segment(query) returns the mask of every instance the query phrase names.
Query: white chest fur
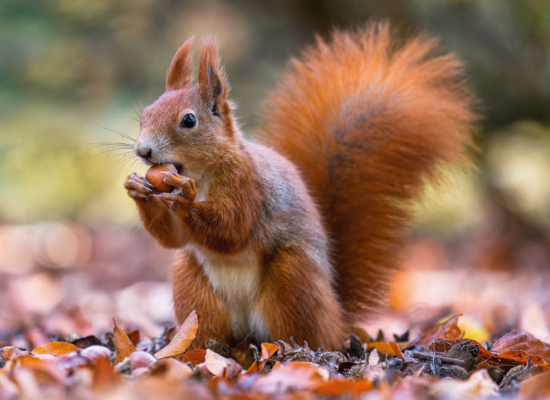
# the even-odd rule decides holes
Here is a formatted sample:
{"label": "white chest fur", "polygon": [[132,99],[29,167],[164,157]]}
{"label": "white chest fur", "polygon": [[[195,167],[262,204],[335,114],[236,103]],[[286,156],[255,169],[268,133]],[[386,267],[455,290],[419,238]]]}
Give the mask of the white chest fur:
{"label": "white chest fur", "polygon": [[188,244],[187,249],[193,252],[218,297],[224,302],[231,316],[232,329],[237,339],[242,338],[252,332],[258,341],[270,341],[271,337],[265,325],[263,317],[257,309],[257,297],[261,279],[259,261],[254,252],[250,251],[231,256],[223,256],[215,254],[195,244]]}

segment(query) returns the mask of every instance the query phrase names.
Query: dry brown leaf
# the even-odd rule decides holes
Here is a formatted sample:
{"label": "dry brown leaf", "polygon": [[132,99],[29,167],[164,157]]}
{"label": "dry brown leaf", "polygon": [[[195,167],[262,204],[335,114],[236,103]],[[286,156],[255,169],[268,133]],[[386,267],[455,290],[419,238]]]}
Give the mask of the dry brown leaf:
{"label": "dry brown leaf", "polygon": [[115,322],[113,318],[114,326],[114,332],[113,330],[114,338],[114,342],[116,350],[116,358],[118,363],[122,362],[125,358],[129,356],[131,353],[136,351],[136,347],[134,345],[132,341],[125,332],[116,325],[116,320]]}
{"label": "dry brown leaf", "polygon": [[502,353],[508,351],[524,351],[532,355],[538,355],[545,359],[546,362],[550,362],[550,348],[541,341],[535,338],[523,331],[512,331],[497,340],[491,348],[492,352]]}
{"label": "dry brown leaf", "polygon": [[198,315],[194,309],[180,327],[174,337],[168,345],[156,353],[155,356],[158,360],[162,359],[182,355],[196,337],[196,333],[198,329]]}
{"label": "dry brown leaf", "polygon": [[130,339],[135,346],[136,346],[139,344],[140,340],[140,331],[136,329],[137,330],[132,331],[127,334]]}
{"label": "dry brown leaf", "polygon": [[39,354],[49,354],[55,356],[59,358],[67,355],[74,352],[78,351],[79,349],[78,347],[72,344],[63,342],[52,342],[36,348],[31,352],[36,355]]}
{"label": "dry brown leaf", "polygon": [[478,356],[483,361],[478,365],[477,369],[489,368],[491,366],[509,366],[526,365],[529,358],[532,360],[532,364],[537,366],[546,371],[550,370],[550,366],[540,355],[532,355],[523,351],[508,351],[498,354],[488,350],[475,340],[465,339],[459,339],[457,340],[438,340],[432,343],[428,348],[428,352],[446,352],[450,350],[453,345],[468,340],[472,344],[477,345],[479,349]]}
{"label": "dry brown leaf", "polygon": [[531,360],[532,365],[536,365],[545,371],[550,371],[550,365],[540,356],[530,354],[523,351],[509,351],[498,354],[493,354],[493,356],[485,360],[485,363],[480,364],[480,368],[482,364],[486,369],[488,363],[492,365],[515,365],[513,366],[522,365],[527,365],[528,359],[532,359]]}
{"label": "dry brown leaf", "polygon": [[206,351],[203,349],[195,349],[197,350],[192,350],[184,354],[182,361],[184,363],[190,362],[193,366],[203,363],[205,360]]}
{"label": "dry brown leaf", "polygon": [[437,339],[442,339],[455,340],[461,338],[462,332],[457,323],[459,318],[463,314],[458,314],[451,317],[444,322],[436,325],[430,328],[423,333],[410,343],[410,345],[423,345],[427,347]]}
{"label": "dry brown leaf", "polygon": [[228,359],[214,352],[207,348],[205,356],[205,365],[209,372],[215,376],[220,376],[222,375],[231,377],[241,373],[243,368],[232,359]]}

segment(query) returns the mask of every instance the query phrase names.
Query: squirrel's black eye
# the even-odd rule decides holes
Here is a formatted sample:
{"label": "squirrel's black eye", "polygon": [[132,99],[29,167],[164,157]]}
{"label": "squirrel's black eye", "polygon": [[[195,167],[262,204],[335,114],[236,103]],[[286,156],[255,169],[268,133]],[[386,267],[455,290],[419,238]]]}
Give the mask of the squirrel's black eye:
{"label": "squirrel's black eye", "polygon": [[194,128],[196,125],[196,117],[192,114],[187,114],[182,118],[181,125],[184,128]]}

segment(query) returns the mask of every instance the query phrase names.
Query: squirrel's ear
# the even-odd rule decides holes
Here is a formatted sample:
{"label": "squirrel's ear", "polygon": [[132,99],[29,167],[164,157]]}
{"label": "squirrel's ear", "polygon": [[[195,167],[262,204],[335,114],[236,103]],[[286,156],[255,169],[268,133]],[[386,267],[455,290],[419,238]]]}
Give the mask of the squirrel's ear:
{"label": "squirrel's ear", "polygon": [[210,104],[213,114],[220,118],[230,112],[230,108],[226,100],[227,98],[228,87],[225,74],[219,62],[217,40],[208,37],[204,42],[201,51],[199,62],[199,71],[198,82],[200,93],[203,99]]}
{"label": "squirrel's ear", "polygon": [[166,81],[166,90],[167,92],[171,90],[182,89],[188,86],[192,77],[192,54],[191,50],[193,42],[193,37],[191,37],[179,48],[174,57],[169,68]]}

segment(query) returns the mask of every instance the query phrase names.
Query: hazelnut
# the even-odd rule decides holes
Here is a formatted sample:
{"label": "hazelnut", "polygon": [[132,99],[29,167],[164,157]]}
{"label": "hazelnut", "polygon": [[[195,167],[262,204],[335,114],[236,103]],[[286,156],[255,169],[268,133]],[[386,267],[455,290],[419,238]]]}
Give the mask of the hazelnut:
{"label": "hazelnut", "polygon": [[170,164],[165,165],[157,165],[150,167],[145,176],[145,177],[153,186],[156,191],[161,193],[164,192],[171,192],[175,187],[168,185],[164,181],[166,174],[162,172],[171,172],[177,175],[177,170],[174,165]]}

